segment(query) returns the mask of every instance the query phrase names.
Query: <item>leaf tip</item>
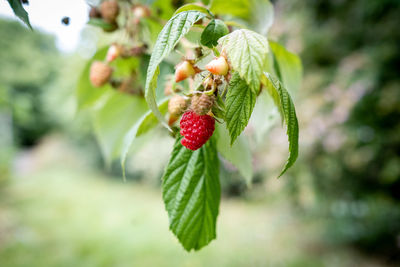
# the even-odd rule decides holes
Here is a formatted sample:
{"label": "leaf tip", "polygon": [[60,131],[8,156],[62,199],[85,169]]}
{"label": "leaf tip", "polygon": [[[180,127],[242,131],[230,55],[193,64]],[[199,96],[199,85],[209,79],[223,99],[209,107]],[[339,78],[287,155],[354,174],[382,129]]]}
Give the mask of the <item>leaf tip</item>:
{"label": "leaf tip", "polygon": [[122,162],[121,160],[121,165],[123,177],[121,178],[123,178],[123,182],[126,183],[127,179],[126,178],[126,171],[125,164],[125,160]]}
{"label": "leaf tip", "polygon": [[231,148],[235,142],[237,138],[238,137],[232,136],[231,135],[230,146]]}

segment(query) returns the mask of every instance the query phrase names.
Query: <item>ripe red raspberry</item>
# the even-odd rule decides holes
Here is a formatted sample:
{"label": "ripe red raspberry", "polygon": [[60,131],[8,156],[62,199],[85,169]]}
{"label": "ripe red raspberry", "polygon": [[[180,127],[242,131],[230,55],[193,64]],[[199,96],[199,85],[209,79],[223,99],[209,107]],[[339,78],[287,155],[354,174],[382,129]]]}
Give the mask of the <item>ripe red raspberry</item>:
{"label": "ripe red raspberry", "polygon": [[194,151],[198,149],[205,144],[212,135],[214,131],[215,127],[215,122],[214,118],[208,115],[198,115],[192,111],[188,111],[183,114],[180,123],[180,129],[181,127],[180,134],[185,137],[181,140],[181,144],[187,148]]}

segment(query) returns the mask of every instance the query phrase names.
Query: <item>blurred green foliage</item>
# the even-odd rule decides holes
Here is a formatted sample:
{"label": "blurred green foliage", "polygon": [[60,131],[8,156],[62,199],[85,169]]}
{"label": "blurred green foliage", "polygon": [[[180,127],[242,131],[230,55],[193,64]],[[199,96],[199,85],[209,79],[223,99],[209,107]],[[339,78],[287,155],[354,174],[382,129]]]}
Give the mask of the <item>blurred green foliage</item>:
{"label": "blurred green foliage", "polygon": [[43,102],[44,96],[48,91],[49,87],[56,79],[58,72],[59,54],[55,46],[54,39],[51,37],[36,31],[34,32],[28,31],[19,23],[15,21],[0,20],[0,36],[6,36],[6,38],[0,38],[0,82],[1,96],[0,105],[1,109],[11,115],[12,128],[15,144],[23,146],[29,146],[33,145],[57,123],[48,116],[44,109]]}
{"label": "blurred green foliage", "polygon": [[43,104],[46,93],[57,75],[57,68],[58,52],[55,46],[53,38],[38,32],[33,32],[29,31],[17,21],[0,20],[0,63],[0,148],[0,185],[7,181],[12,163],[13,156],[17,147],[26,146],[32,146],[51,129],[57,124],[45,109]]}
{"label": "blurred green foliage", "polygon": [[[295,100],[299,113],[301,147],[299,160],[284,180],[295,204],[302,204],[304,214],[313,216],[309,219],[322,221],[325,231],[324,236],[329,243],[354,246],[370,253],[378,253],[395,263],[399,261],[400,211],[400,83],[399,69],[400,61],[399,1],[393,0],[370,1],[298,0],[289,2],[275,1],[278,18],[272,29],[278,32],[278,36],[301,54],[306,79]],[[90,202],[86,208],[80,209],[86,198],[78,198],[87,193],[83,188],[92,188],[93,199],[102,198],[100,207],[96,207],[96,212],[106,220],[104,209],[112,214],[121,209],[120,202],[113,203],[113,197],[108,197],[109,190],[92,181],[85,181],[77,186],[64,181],[50,186],[49,195],[45,199],[25,197],[24,185],[15,203],[11,203],[16,212],[22,214],[20,220],[32,225],[35,236],[28,241],[14,239],[2,254],[10,265],[25,255],[29,261],[34,258],[46,261],[35,254],[54,247],[60,258],[48,259],[58,264],[58,260],[73,264],[70,255],[81,255],[91,263],[115,263],[116,258],[109,256],[110,240],[116,245],[122,240],[123,246],[112,249],[115,254],[126,260],[130,259],[130,246],[140,247],[151,261],[155,247],[163,257],[160,262],[170,255],[172,241],[165,245],[159,244],[158,235],[143,237],[144,233],[151,233],[155,228],[142,221],[141,214],[150,214],[146,208],[133,219],[139,221],[138,226],[125,225],[124,231],[117,232],[119,226],[100,226],[98,231],[88,232],[88,237],[75,235],[86,230],[86,222],[93,220],[92,216],[86,216],[97,202]],[[38,32],[29,32],[16,22],[0,21],[0,34],[8,38],[0,38],[0,95],[1,143],[14,142],[20,145],[33,145],[54,126],[54,122],[42,108],[43,95],[56,78],[59,62],[53,39]],[[238,251],[261,264],[257,257],[270,250],[271,246],[263,247],[265,240],[255,245],[257,252],[246,250],[252,240],[240,235],[243,227],[257,225],[261,229],[270,222],[268,218],[259,225],[266,211],[260,207],[234,231],[243,239],[229,239],[219,250],[227,252],[225,259],[211,249],[199,255],[208,263],[222,261],[232,264]],[[241,196],[248,191],[244,182],[235,171],[224,166],[221,179],[226,195]],[[48,208],[49,216],[57,220],[50,221],[39,216],[47,216],[35,211],[56,200],[55,208]],[[128,192],[125,203],[148,203],[135,195],[141,193],[140,189],[133,192]],[[27,188],[44,194],[51,179],[45,177],[38,185]],[[76,191],[77,195],[68,195],[60,200],[57,194],[65,185],[73,187],[68,192]],[[296,266],[323,265],[320,261],[299,258]],[[257,170],[253,182],[261,183],[265,175],[263,170]],[[4,159],[12,149],[6,151],[2,145],[0,163],[9,162]],[[289,231],[288,244],[298,235],[299,231]],[[59,243],[58,237],[65,241],[67,249],[52,246]],[[59,226],[66,222],[70,227],[65,235]],[[11,125],[13,129],[9,135],[5,134],[4,125]],[[158,206],[151,214],[159,216],[164,211]],[[117,199],[120,195],[119,189],[110,194]],[[83,219],[73,212],[77,206]],[[231,249],[234,242],[239,242],[235,252]],[[139,242],[127,237],[139,235]],[[167,1],[155,1],[161,6]],[[276,216],[283,215],[279,207]],[[75,132],[76,137],[81,134],[81,129]],[[248,212],[251,207],[246,206],[243,212]],[[237,214],[234,219],[243,218],[241,214]],[[49,177],[58,176],[56,170]],[[99,242],[99,231],[104,234]],[[50,230],[49,236],[41,235]],[[111,237],[103,233],[113,232]],[[223,232],[228,238],[231,233]],[[127,204],[126,209],[135,205]],[[289,229],[297,229],[297,224]],[[162,234],[168,233],[162,228]]]}
{"label": "blurred green foliage", "polygon": [[[400,2],[395,0],[371,1],[340,1],[312,0],[302,1],[286,5],[284,14],[302,22],[297,28],[303,50],[301,54],[306,69],[306,80],[301,101],[308,103],[308,110],[316,110],[306,127],[303,126],[303,137],[312,131],[314,134],[310,146],[303,150],[302,162],[296,165],[303,175],[312,177],[314,189],[318,202],[316,215],[327,219],[327,237],[334,242],[353,244],[370,252],[383,254],[394,260],[399,260],[400,214],[400,80],[399,72],[400,60],[400,34],[399,27]],[[324,99],[323,105],[319,104],[321,99]]]}
{"label": "blurred green foliage", "polygon": [[[218,239],[209,246],[196,253],[188,253],[179,246],[178,242],[168,230],[168,218],[160,198],[160,192],[139,184],[124,184],[74,163],[66,155],[70,154],[71,145],[65,153],[56,159],[52,158],[47,162],[48,166],[32,173],[21,175],[0,197],[0,245],[1,266],[56,266],[75,267],[98,266],[158,266],[162,267],[189,266],[199,267],[204,266],[238,267],[243,266],[351,266],[379,263],[346,248],[337,247],[326,250],[318,245],[312,245],[318,238],[319,221],[302,219],[291,211],[287,196],[281,192],[264,196],[265,202],[223,199],[223,207],[218,224]],[[75,161],[82,163],[82,155],[72,154]]]}

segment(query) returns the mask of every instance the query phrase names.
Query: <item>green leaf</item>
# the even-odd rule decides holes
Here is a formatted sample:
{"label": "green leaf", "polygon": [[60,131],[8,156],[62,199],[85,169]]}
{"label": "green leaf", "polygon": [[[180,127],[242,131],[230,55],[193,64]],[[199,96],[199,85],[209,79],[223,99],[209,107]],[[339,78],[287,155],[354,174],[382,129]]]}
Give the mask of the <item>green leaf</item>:
{"label": "green leaf", "polygon": [[89,77],[90,73],[90,69],[92,62],[98,60],[102,60],[105,58],[108,48],[109,47],[103,47],[97,51],[93,57],[87,62],[81,74],[77,84],[76,93],[78,105],[78,110],[82,109],[91,105],[101,97],[106,92],[112,87],[108,84],[100,88],[93,87],[91,83]]}
{"label": "green leaf", "polygon": [[219,38],[223,37],[224,36],[229,33],[229,30],[223,21],[218,19],[212,19],[203,31],[201,37],[201,44],[210,48],[215,47],[218,43]]}
{"label": "green leaf", "polygon": [[239,74],[236,71],[232,76],[228,86],[228,91],[225,102],[226,108],[225,120],[226,120],[231,139],[231,146],[236,139],[246,127],[250,118],[255,105],[256,99],[256,94],[252,91],[244,80],[240,78]]}
{"label": "green leaf", "polygon": [[238,169],[239,173],[244,177],[247,185],[250,186],[252,181],[253,172],[252,165],[252,158],[251,153],[247,139],[243,136],[239,136],[236,142],[231,146],[229,140],[229,133],[227,129],[225,124],[216,123],[217,144],[217,148],[219,153],[227,160]]}
{"label": "green leaf", "polygon": [[289,156],[287,161],[283,169],[279,175],[279,177],[285,173],[294,163],[298,156],[298,145],[299,131],[298,122],[296,114],[295,107],[291,98],[287,90],[282,86],[281,82],[273,77],[266,72],[263,81],[264,85],[265,84],[275,103],[280,111],[287,128],[286,132],[288,137],[289,145]]}
{"label": "green leaf", "polygon": [[20,19],[32,30],[32,27],[30,23],[28,14],[23,7],[22,4],[21,0],[7,0],[15,15]]}
{"label": "green leaf", "polygon": [[213,0],[211,4],[210,10],[216,14],[221,15],[230,15],[237,18],[242,19],[241,23],[245,23],[248,28],[260,33],[260,34],[265,35],[268,31],[272,24],[274,16],[273,11],[273,5],[267,0],[232,0],[228,1],[224,0]]}
{"label": "green leaf", "polygon": [[162,181],[162,186],[164,203],[169,216],[170,228],[187,251],[200,249],[216,238],[216,220],[219,212],[220,194],[219,169],[219,161],[216,148],[216,141],[213,136],[205,145],[196,151],[192,151],[182,146],[179,138],[175,143],[171,158],[165,171]]}
{"label": "green leaf", "polygon": [[143,4],[149,4],[151,5],[151,9],[155,11],[159,11],[161,12],[157,13],[157,17],[163,20],[167,20],[172,17],[174,13],[176,8],[171,4],[173,4],[172,1],[160,0],[148,0],[144,1],[139,1]]}
{"label": "green leaf", "polygon": [[102,153],[107,165],[110,165],[111,161],[119,156],[123,147],[124,136],[132,125],[139,120],[148,109],[146,103],[142,97],[132,96],[112,91],[109,92],[109,97],[102,107],[93,111],[93,121],[95,133],[101,148]]}
{"label": "green leaf", "polygon": [[214,17],[214,15],[206,8],[205,7],[194,4],[186,4],[179,8],[175,11],[174,16],[182,12],[189,11],[198,11],[203,13],[212,17]]}
{"label": "green leaf", "polygon": [[[158,75],[157,86],[155,89],[155,95],[157,104],[158,103],[163,100],[164,100],[166,96],[165,95],[164,93],[166,84],[169,79],[170,79],[171,75],[175,70],[174,65],[166,61],[164,61],[159,64],[159,68],[160,72]],[[150,59],[150,55],[142,55],[140,65],[138,69],[138,82],[144,86],[146,82],[147,70],[149,65]]]}
{"label": "green leaf", "polygon": [[218,118],[225,120],[225,103],[219,94],[216,99],[216,101],[212,108],[212,112],[215,117]]}
{"label": "green leaf", "polygon": [[272,25],[274,18],[274,12],[273,5],[267,0],[252,0],[251,3],[251,14],[249,19],[250,23],[249,23],[251,28],[262,35],[266,35],[269,29]]}
{"label": "green leaf", "polygon": [[92,18],[86,23],[93,26],[98,27],[104,30],[105,31],[111,31],[115,29],[116,27],[116,25],[107,22],[102,19],[98,18]]}
{"label": "green leaf", "polygon": [[[158,121],[154,114],[150,110],[143,118],[138,128],[138,130],[136,136],[140,136],[146,133],[153,128],[157,126],[158,122]],[[165,99],[163,102],[162,100],[160,104],[158,107],[160,111],[163,115],[165,115],[168,109],[168,103],[169,99]]]}
{"label": "green leaf", "polygon": [[156,101],[156,94],[155,90],[157,86],[157,77],[159,73],[159,65],[164,58],[171,52],[179,41],[190,29],[193,24],[202,18],[206,16],[204,13],[197,11],[184,11],[172,17],[163,28],[158,37],[151,56],[147,72],[145,91],[145,96],[149,106],[159,121],[168,129],[170,129],[164,118],[158,109]]}
{"label": "green leaf", "polygon": [[[112,68],[114,66],[113,77],[118,78],[126,78],[131,76],[134,71],[138,69],[140,65],[143,60],[143,58],[135,57],[129,57],[125,58],[121,57],[117,57],[114,61],[110,63]],[[136,79],[136,85],[142,84],[144,83],[139,83],[138,79],[137,81]]]}
{"label": "green leaf", "polygon": [[278,76],[283,83],[283,84],[291,93],[295,93],[299,88],[301,84],[302,78],[302,66],[300,58],[297,55],[290,52],[283,46],[276,42],[270,41],[270,47],[273,53],[275,64],[274,65]]}
{"label": "green leaf", "polygon": [[[139,120],[134,123],[126,134],[123,140],[122,150],[121,155],[121,165],[123,172],[125,178],[125,164],[128,153],[133,142],[136,138],[146,133],[156,126],[157,126],[158,121],[154,114],[150,110],[144,114]],[[167,100],[162,101],[158,107],[161,113],[164,114],[168,111],[168,98]]]}
{"label": "green leaf", "polygon": [[262,74],[268,51],[268,42],[265,37],[255,32],[249,30],[241,29],[242,30],[237,30],[223,37],[218,41],[222,46],[222,50],[225,50],[230,60],[234,70],[238,72],[242,78],[246,81],[254,92],[259,92],[260,78]]}
{"label": "green leaf", "polygon": [[249,18],[250,14],[251,5],[250,1],[246,0],[212,0],[210,9],[214,14],[225,15],[230,15],[244,19],[245,19]]}
{"label": "green leaf", "polygon": [[258,95],[254,109],[252,115],[248,124],[253,126],[251,131],[254,138],[255,144],[257,146],[260,144],[265,143],[265,139],[266,135],[272,127],[276,124],[279,119],[280,114],[274,102],[266,90],[262,90],[260,95]]}

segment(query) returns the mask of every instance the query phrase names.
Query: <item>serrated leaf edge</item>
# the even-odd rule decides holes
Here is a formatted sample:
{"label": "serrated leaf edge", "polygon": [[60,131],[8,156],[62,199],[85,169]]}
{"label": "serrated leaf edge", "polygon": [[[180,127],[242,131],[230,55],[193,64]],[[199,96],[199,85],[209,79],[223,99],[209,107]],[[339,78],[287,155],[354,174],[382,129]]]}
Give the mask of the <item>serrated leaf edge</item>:
{"label": "serrated leaf edge", "polygon": [[[169,54],[179,41],[190,29],[193,24],[200,19],[207,15],[198,11],[184,11],[173,16],[167,23],[161,31],[154,46],[154,49],[150,59],[149,64],[147,71],[146,83],[145,88],[145,97],[148,104],[150,108],[162,125],[172,132],[172,130],[166,122],[164,118],[158,109],[155,98],[155,89],[157,85],[157,81],[159,72],[159,65],[165,57]],[[168,39],[173,28],[179,32],[172,44],[167,43]],[[194,13],[195,16],[190,23],[186,26],[187,19],[190,13]],[[180,20],[176,26],[173,22],[178,16],[186,16],[184,19]],[[162,52],[156,52],[158,48]],[[167,34],[163,33],[167,32]]]}
{"label": "serrated leaf edge", "polygon": [[[268,73],[264,73],[267,80],[262,79],[263,83],[268,87],[268,91],[272,97],[274,101],[281,113],[282,119],[286,124],[286,133],[288,137],[289,147],[289,155],[285,165],[279,175],[278,178],[282,176],[295,162],[298,156],[298,146],[299,132],[298,121],[296,113],[294,104],[289,93],[282,85],[280,81],[273,77]],[[269,87],[268,82],[273,86],[273,88]],[[272,90],[274,87],[275,91]]]}

